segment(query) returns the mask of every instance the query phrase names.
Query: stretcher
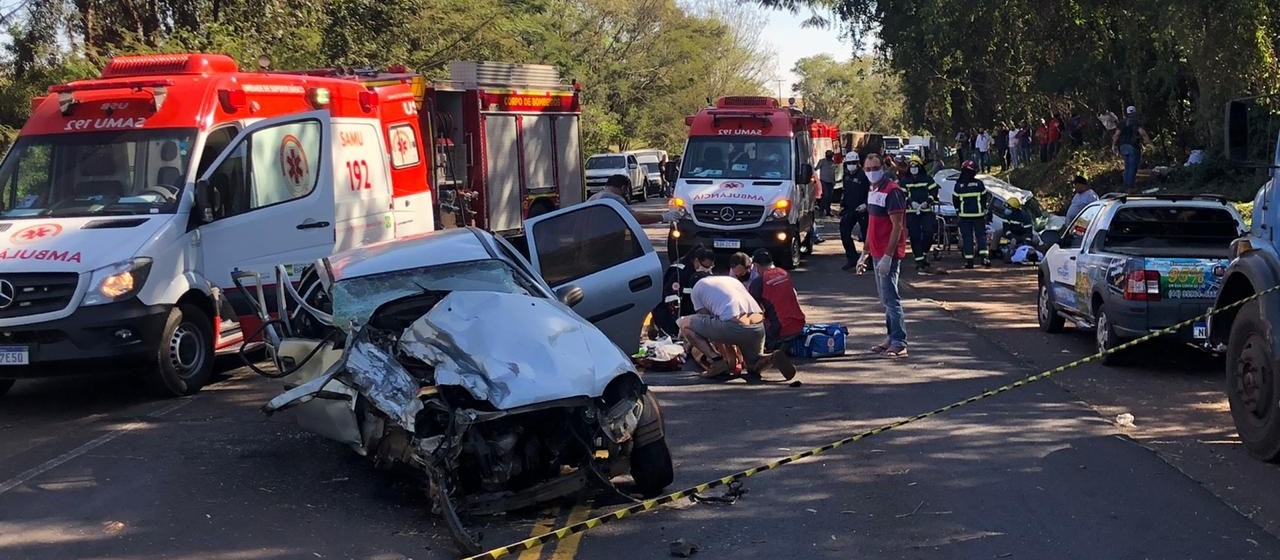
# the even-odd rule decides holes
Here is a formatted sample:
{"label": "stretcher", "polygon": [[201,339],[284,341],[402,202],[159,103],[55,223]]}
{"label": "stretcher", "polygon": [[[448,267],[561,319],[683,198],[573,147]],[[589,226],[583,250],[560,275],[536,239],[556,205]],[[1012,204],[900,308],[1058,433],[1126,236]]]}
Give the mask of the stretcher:
{"label": "stretcher", "polygon": [[943,253],[950,253],[958,249],[959,231],[959,223],[956,210],[951,204],[936,203],[934,207],[934,215],[937,221],[937,226],[935,232],[933,248],[933,256],[934,260],[940,260]]}

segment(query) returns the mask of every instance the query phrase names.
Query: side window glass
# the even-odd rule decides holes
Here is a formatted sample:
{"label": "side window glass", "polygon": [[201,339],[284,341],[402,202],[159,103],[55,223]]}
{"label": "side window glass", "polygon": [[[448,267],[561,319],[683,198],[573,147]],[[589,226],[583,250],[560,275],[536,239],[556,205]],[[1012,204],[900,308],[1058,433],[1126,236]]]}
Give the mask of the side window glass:
{"label": "side window glass", "polygon": [[196,176],[197,178],[202,177],[208,168],[227,147],[238,132],[237,128],[233,126],[227,126],[210,132],[205,141],[204,147],[200,156]]}
{"label": "side window glass", "polygon": [[407,124],[393,125],[389,130],[392,167],[398,169],[414,166],[418,164],[420,159],[418,148],[418,140],[416,132],[411,125]]}
{"label": "side window glass", "polygon": [[316,120],[282,124],[257,131],[232,148],[232,152],[210,175],[210,185],[216,196],[215,217],[220,218],[234,216],[256,209],[304,197],[313,191],[316,185],[321,143],[321,126]]}
{"label": "side window glass", "polygon": [[1063,248],[1079,248],[1093,220],[1101,210],[1101,206],[1091,206],[1080,212],[1080,214],[1068,227],[1066,232],[1059,244]]}
{"label": "side window glass", "polygon": [[610,207],[595,204],[535,224],[532,231],[542,276],[549,285],[558,286],[643,256],[644,252],[634,233],[620,215]]}

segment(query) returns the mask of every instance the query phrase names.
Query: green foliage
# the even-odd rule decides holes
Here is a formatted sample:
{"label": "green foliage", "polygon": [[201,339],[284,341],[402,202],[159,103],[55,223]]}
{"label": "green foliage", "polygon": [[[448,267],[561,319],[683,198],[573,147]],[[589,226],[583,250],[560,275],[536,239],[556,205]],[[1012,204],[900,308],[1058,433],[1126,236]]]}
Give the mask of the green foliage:
{"label": "green foliage", "polygon": [[833,122],[845,129],[898,134],[904,130],[902,104],[897,102],[902,96],[900,83],[895,72],[869,57],[859,57],[842,63],[825,54],[799,60],[792,71],[801,78],[794,86],[794,92],[803,96],[805,111],[827,122]]}
{"label": "green foliage", "polygon": [[0,148],[6,147],[29,114],[31,96],[43,94],[50,84],[94,76],[111,56],[128,53],[213,52],[231,55],[245,68],[255,68],[259,55],[271,55],[273,68],[372,67],[403,63],[432,79],[445,78],[450,60],[491,60],[551,64],[584,84],[583,144],[585,152],[651,146],[677,151],[685,135],[683,117],[697,110],[709,96],[758,93],[772,68],[771,56],[755,32],[764,23],[761,8],[729,0],[544,0],[267,0],[27,0],[0,65]]}

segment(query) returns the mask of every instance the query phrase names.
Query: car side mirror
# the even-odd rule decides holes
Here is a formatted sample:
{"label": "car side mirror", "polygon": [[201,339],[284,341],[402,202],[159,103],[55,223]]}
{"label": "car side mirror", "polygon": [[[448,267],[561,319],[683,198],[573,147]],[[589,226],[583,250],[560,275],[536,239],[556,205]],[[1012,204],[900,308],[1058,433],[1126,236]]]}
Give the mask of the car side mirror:
{"label": "car side mirror", "polygon": [[556,295],[562,303],[571,308],[575,306],[584,299],[585,294],[581,287],[574,285],[565,285],[555,290]]}
{"label": "car side mirror", "polygon": [[637,163],[632,163],[628,164],[628,169],[634,170],[639,168],[637,167],[639,167]]}
{"label": "car side mirror", "polygon": [[806,163],[802,165],[795,181],[798,184],[811,184],[814,171],[811,164]]}
{"label": "car side mirror", "polygon": [[1058,243],[1061,239],[1061,232],[1053,230],[1043,232],[1040,236],[1044,248],[1048,248]]}
{"label": "car side mirror", "polygon": [[214,195],[213,190],[207,179],[202,178],[196,181],[195,186],[195,201],[193,210],[193,214],[197,216],[201,223],[209,223],[213,221],[214,199]]}

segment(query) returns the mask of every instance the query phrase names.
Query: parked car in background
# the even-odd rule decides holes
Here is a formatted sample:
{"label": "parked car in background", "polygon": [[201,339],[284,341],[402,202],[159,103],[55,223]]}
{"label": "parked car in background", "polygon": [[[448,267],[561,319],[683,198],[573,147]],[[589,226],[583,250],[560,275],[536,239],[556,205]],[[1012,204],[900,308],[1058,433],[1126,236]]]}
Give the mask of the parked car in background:
{"label": "parked car in background", "polygon": [[629,153],[634,154],[645,174],[645,188],[648,196],[664,196],[668,191],[669,184],[663,172],[664,165],[668,160],[668,153],[663,150],[636,150]]}
{"label": "parked car in background", "polygon": [[[1212,307],[1219,292],[1231,254],[1231,242],[1246,230],[1238,211],[1222,197],[1215,195],[1109,195],[1085,208],[1065,229],[1043,233],[1044,241],[1051,244],[1039,269],[1038,314],[1039,327],[1048,332],[1060,332],[1068,319],[1078,326],[1095,329],[1098,352],[1114,349],[1126,341],[1159,331],[1204,313]],[[1176,334],[1180,340],[1199,346],[1207,339],[1207,324],[1202,320]],[[1102,363],[1113,364],[1123,361],[1123,354],[1112,353],[1103,356]]]}
{"label": "parked car in background", "polygon": [[645,188],[647,178],[644,170],[640,165],[636,156],[631,153],[605,153],[590,156],[585,162],[586,188],[588,197],[602,190],[611,176],[618,175],[627,179],[629,188],[628,200],[633,201],[637,200],[642,201],[647,200],[647,194]]}

